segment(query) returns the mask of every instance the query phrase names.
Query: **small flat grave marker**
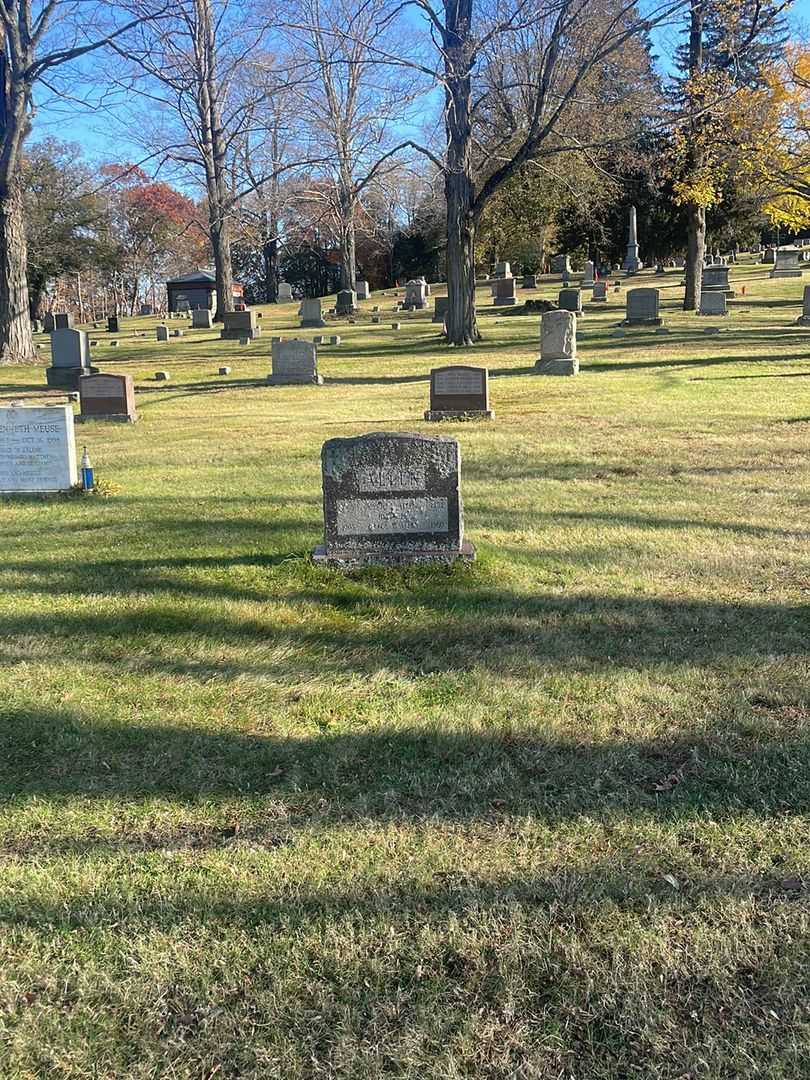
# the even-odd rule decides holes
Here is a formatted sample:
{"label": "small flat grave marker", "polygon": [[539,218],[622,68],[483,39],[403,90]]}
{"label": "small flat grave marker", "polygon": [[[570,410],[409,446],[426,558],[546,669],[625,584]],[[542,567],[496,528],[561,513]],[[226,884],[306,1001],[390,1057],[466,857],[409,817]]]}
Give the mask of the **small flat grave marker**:
{"label": "small flat grave marker", "polygon": [[489,393],[488,368],[463,365],[452,365],[432,369],[430,375],[430,406],[424,415],[426,421],[437,421],[455,419],[494,419],[494,414],[489,405]]}
{"label": "small flat grave marker", "polygon": [[83,376],[79,381],[80,414],[77,421],[102,420],[124,422],[133,422],[137,420],[134,396],[134,386],[132,375],[100,373],[95,375]]}

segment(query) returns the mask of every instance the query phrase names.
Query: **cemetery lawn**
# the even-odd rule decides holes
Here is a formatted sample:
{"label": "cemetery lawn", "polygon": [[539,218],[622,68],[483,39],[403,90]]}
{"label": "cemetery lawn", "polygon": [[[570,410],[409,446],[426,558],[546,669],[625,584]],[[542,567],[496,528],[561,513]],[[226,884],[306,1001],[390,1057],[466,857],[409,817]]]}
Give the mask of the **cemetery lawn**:
{"label": "cemetery lawn", "polygon": [[[590,305],[580,327],[580,376],[536,377],[539,316],[493,313],[481,292],[483,344],[470,351],[444,349],[426,311],[391,330],[393,296],[374,295],[356,325],[341,324],[342,345],[319,350],[324,387],[266,387],[271,332],[298,336],[295,304],[263,309],[264,336],[246,349],[204,330],[158,345],[152,319],[124,320],[119,348],[94,347],[100,369],[134,374],[140,423],[78,426],[103,486],[100,496],[0,499],[0,1068],[3,1079],[323,1080],[390,1077],[411,1080],[807,1077],[810,1057],[810,543],[810,330],[792,324],[801,311],[802,281],[770,281],[759,266],[731,270],[740,292],[725,320],[680,313],[679,271],[632,282],[663,287],[666,335],[644,330],[613,336],[625,299]],[[319,450],[324,439],[377,429],[452,435],[460,439],[467,536],[479,551],[475,566],[340,573],[313,567],[308,554],[322,535]],[[429,367],[453,361],[488,365],[494,422],[426,425]],[[65,401],[45,390],[41,367],[0,370],[1,400]],[[383,323],[370,325],[370,304],[382,305]]]}

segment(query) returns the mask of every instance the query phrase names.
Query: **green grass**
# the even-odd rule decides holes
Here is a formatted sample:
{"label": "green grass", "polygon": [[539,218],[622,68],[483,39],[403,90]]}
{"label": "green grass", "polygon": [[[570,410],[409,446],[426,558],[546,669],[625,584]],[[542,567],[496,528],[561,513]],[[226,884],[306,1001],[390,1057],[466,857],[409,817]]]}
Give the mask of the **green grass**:
{"label": "green grass", "polygon": [[[758,266],[731,272],[747,288],[724,321],[679,313],[677,272],[632,283],[662,285],[669,336],[640,331],[613,338],[624,297],[589,307],[580,327],[581,374],[573,380],[534,376],[540,318],[491,312],[481,294],[483,343],[473,351],[444,350],[426,312],[391,330],[393,297],[374,296],[384,322],[340,326],[343,344],[319,350],[324,387],[268,388],[270,333],[298,334],[295,304],[264,311],[265,336],[247,349],[201,330],[165,345],[152,341],[154,320],[125,320],[119,350],[94,349],[100,367],[134,374],[141,422],[132,426],[92,424],[80,428],[109,497],[0,499],[0,1074],[4,1078],[147,1078],[312,1080],[393,1077],[411,1080],[807,1077],[810,1051],[810,768],[808,671],[810,562],[810,332],[796,326],[802,282],[771,282]],[[322,534],[319,449],[326,438],[384,429],[450,433],[461,440],[466,533],[480,554],[474,567],[371,570],[347,576],[313,567],[307,556]],[[425,425],[429,367],[453,361],[488,365],[495,422]],[[0,399],[48,400],[42,367],[0,370]],[[162,367],[172,372],[168,385],[149,380]]]}

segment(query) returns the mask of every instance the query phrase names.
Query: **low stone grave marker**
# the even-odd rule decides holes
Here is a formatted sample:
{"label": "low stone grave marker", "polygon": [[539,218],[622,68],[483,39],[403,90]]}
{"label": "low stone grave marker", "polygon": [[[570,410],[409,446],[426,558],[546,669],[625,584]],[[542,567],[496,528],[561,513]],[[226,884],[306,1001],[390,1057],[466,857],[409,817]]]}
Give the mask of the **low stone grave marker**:
{"label": "low stone grave marker", "polygon": [[226,376],[231,374],[231,366],[221,366],[218,370],[218,374],[221,376]]}
{"label": "low stone grave marker", "polygon": [[401,329],[402,324],[398,322],[391,323],[393,331],[397,331]]}
{"label": "low stone grave marker", "polygon": [[545,312],[541,317],[540,357],[535,364],[535,370],[542,375],[559,375],[572,376],[578,374],[579,368],[577,353],[577,318],[575,312],[561,309]]}
{"label": "low stone grave marker", "polygon": [[283,281],[278,284],[278,301],[282,303],[290,302],[293,300],[292,291],[292,286],[288,283]]}
{"label": "low stone grave marker", "polygon": [[425,283],[419,280],[411,280],[406,283],[405,296],[402,306],[404,310],[423,310],[426,306],[426,300],[427,292]]}
{"label": "low stone grave marker", "polygon": [[727,315],[727,302],[725,293],[721,291],[713,292],[701,291],[701,296],[699,312],[700,316],[723,316]]}
{"label": "low stone grave marker", "polygon": [[320,385],[324,382],[317,369],[317,350],[314,343],[297,339],[272,343],[272,370],[267,380],[270,385]]}
{"label": "low stone grave marker", "polygon": [[776,251],[774,265],[769,275],[773,279],[783,278],[802,277],[802,270],[799,261],[799,252],[794,249],[781,249]]}
{"label": "low stone grave marker", "polygon": [[593,286],[593,290],[591,299],[595,302],[607,302],[607,283],[604,281],[596,281]]}
{"label": "low stone grave marker", "polygon": [[355,289],[357,300],[368,300],[370,297],[370,287],[368,281],[362,280],[355,281]]}
{"label": "low stone grave marker", "polygon": [[300,315],[302,328],[321,327],[325,326],[322,314],[322,302],[320,298],[311,298],[302,300]]}
{"label": "low stone grave marker", "polygon": [[132,376],[125,374],[100,373],[79,378],[80,415],[77,419],[80,423],[89,420],[103,420],[121,422],[135,422],[137,418],[134,396],[134,385]]}
{"label": "low stone grave marker", "polygon": [[335,315],[350,315],[357,309],[357,293],[353,290],[340,290],[336,295]]}
{"label": "low stone grave marker", "polygon": [[73,410],[71,405],[43,407],[23,405],[0,406],[0,493],[45,493],[68,491],[78,484],[78,473],[75,447]]}
{"label": "low stone grave marker", "polygon": [[476,556],[472,545],[464,541],[462,496],[460,482],[460,446],[455,439],[404,433],[380,432],[352,438],[338,438],[327,441],[322,448],[324,519],[324,542],[312,554],[316,562],[343,569],[372,564],[385,565],[432,562],[451,563],[460,558],[470,560]]}
{"label": "low stone grave marker", "polygon": [[703,270],[701,293],[714,292],[720,292],[729,297],[734,297],[735,293],[730,284],[729,279],[729,267],[720,265],[714,265]]}
{"label": "low stone grave marker", "polygon": [[74,391],[78,389],[79,380],[82,376],[97,373],[99,369],[92,366],[91,362],[87,332],[66,328],[60,328],[53,331],[50,338],[51,350],[51,366],[46,369],[47,386]]}
{"label": "low stone grave marker", "polygon": [[630,326],[659,326],[662,321],[659,315],[660,294],[658,289],[650,288],[636,288],[628,291],[626,298],[626,317],[623,324]]}
{"label": "low stone grave marker", "polygon": [[258,324],[254,310],[245,310],[223,313],[223,326],[219,337],[223,340],[240,340],[247,337],[252,340],[261,336],[261,328]]}
{"label": "low stone grave marker", "polygon": [[513,305],[517,303],[515,278],[511,277],[498,278],[493,282],[492,291],[492,298],[493,306],[502,306]]}
{"label": "low stone grave marker", "polygon": [[163,325],[158,325],[156,328],[156,340],[159,342],[167,342],[169,339],[169,328]]}
{"label": "low stone grave marker", "polygon": [[578,315],[582,315],[582,293],[580,289],[576,288],[566,288],[559,291],[558,302],[560,310],[572,312]]}
{"label": "low stone grave marker", "polygon": [[432,369],[430,373],[430,406],[424,415],[426,421],[437,421],[455,419],[494,419],[494,412],[490,409],[488,372],[488,368],[465,365],[449,365]]}
{"label": "low stone grave marker", "polygon": [[329,345],[341,345],[341,337],[338,335],[331,335],[329,341]]}
{"label": "low stone grave marker", "polygon": [[155,372],[154,377],[155,381],[169,381],[170,375],[168,371],[163,370]]}
{"label": "low stone grave marker", "polygon": [[213,314],[210,309],[202,308],[196,308],[191,313],[191,323],[192,329],[213,329]]}

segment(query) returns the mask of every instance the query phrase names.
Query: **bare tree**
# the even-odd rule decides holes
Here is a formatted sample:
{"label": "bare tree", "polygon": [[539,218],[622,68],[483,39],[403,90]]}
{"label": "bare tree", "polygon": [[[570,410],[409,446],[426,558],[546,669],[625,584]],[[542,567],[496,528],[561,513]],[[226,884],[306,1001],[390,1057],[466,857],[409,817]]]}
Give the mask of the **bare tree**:
{"label": "bare tree", "polygon": [[625,108],[626,81],[617,80],[622,98],[601,75],[620,62],[622,50],[644,40],[652,26],[670,18],[686,0],[662,0],[642,16],[634,3],[618,0],[484,0],[477,9],[474,0],[443,0],[440,9],[429,0],[412,0],[425,17],[437,56],[435,69],[422,64],[422,71],[434,72],[444,88],[444,151],[418,145],[443,176],[447,209],[448,343],[469,346],[479,338],[475,312],[475,235],[483,211],[494,194],[527,163],[547,161],[573,151],[578,153],[604,151],[616,140],[609,127],[590,140],[583,140],[574,121],[584,108]]}
{"label": "bare tree", "polygon": [[110,20],[114,13],[110,4],[78,3],[73,0],[0,0],[0,199],[0,363],[27,363],[35,356],[31,329],[28,290],[26,237],[22,193],[20,184],[24,142],[30,131],[35,112],[35,90],[40,86],[54,90],[59,75],[74,61],[109,44],[134,26],[139,17],[120,24]]}
{"label": "bare tree", "polygon": [[307,126],[313,146],[326,160],[321,170],[315,172],[308,198],[321,200],[340,237],[340,288],[353,290],[356,273],[356,233],[358,214],[364,195],[397,167],[396,156],[407,144],[397,140],[397,125],[402,121],[414,93],[413,76],[404,66],[387,62],[395,47],[395,21],[400,8],[384,0],[297,0],[286,27],[296,54],[303,59],[298,111],[300,119]]}

